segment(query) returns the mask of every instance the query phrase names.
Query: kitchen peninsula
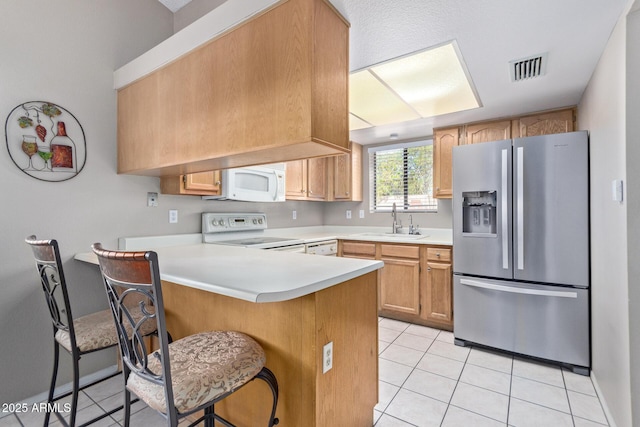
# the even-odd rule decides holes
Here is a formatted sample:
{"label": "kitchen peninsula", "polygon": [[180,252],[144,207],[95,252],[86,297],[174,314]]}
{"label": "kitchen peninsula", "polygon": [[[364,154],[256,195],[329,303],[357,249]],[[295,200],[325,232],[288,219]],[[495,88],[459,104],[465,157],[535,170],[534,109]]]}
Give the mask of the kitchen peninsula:
{"label": "kitchen peninsula", "polygon": [[[280,397],[276,414],[283,426],[323,426],[332,425],[371,426],[373,422],[373,408],[377,402],[377,293],[378,271],[384,264],[380,261],[314,256],[217,245],[196,244],[157,248],[168,328],[175,339],[206,330],[230,329],[247,333],[258,341],[265,349],[268,367],[274,372],[279,382]],[[216,410],[240,425],[260,425],[267,417],[271,397],[264,384],[253,382],[215,406]],[[333,343],[333,367],[323,374],[322,349],[329,342]],[[77,260],[98,263],[93,254],[76,254]]]}

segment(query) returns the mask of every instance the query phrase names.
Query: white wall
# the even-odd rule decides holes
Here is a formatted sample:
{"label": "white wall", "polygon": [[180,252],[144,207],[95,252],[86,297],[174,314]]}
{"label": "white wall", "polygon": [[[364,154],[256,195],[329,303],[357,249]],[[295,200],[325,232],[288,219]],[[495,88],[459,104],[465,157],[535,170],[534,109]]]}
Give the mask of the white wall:
{"label": "white wall", "polygon": [[[290,210],[298,211],[297,225],[317,225],[323,222],[323,205],[316,203],[292,202],[268,205],[202,201],[198,196],[160,196],[158,208],[146,208],[146,192],[159,190],[158,178],[116,175],[116,93],[113,89],[113,71],[173,34],[173,14],[156,0],[29,0],[0,2],[0,118],[3,122],[14,107],[26,101],[43,100],[57,103],[73,113],[83,126],[87,144],[87,162],[81,173],[69,181],[55,183],[39,181],[20,171],[8,156],[3,125],[0,147],[0,325],[0,402],[16,402],[47,390],[53,357],[51,327],[30,250],[24,242],[26,235],[35,234],[40,238],[56,238],[59,242],[71,291],[72,306],[76,316],[107,307],[97,268],[71,259],[75,253],[89,251],[92,243],[100,241],[107,247],[116,248],[117,237],[200,232],[200,213],[204,211],[266,211],[271,227],[289,226]],[[103,356],[95,355],[83,357],[84,373],[115,364],[114,353]],[[167,217],[169,208],[179,209],[179,223],[169,225]],[[69,381],[68,368],[61,381]]]}
{"label": "white wall", "polygon": [[629,288],[629,314],[632,412],[635,425],[640,424],[640,263],[636,261],[640,259],[640,218],[637,213],[640,212],[640,171],[637,164],[640,159],[640,123],[637,119],[640,115],[640,81],[637,77],[640,73],[640,0],[635,2],[634,11],[627,16],[627,46],[626,83],[627,87],[626,114],[627,143],[626,148],[628,212],[627,218],[628,238],[628,259],[632,260],[628,266]]}
{"label": "white wall", "polygon": [[625,86],[626,24],[625,12],[618,22],[597,67],[578,107],[578,121],[580,128],[590,130],[591,206],[591,248],[592,272],[591,288],[592,374],[617,426],[632,426],[631,414],[629,332],[627,256],[627,202],[619,203],[612,201],[611,182],[615,179],[626,180]]}

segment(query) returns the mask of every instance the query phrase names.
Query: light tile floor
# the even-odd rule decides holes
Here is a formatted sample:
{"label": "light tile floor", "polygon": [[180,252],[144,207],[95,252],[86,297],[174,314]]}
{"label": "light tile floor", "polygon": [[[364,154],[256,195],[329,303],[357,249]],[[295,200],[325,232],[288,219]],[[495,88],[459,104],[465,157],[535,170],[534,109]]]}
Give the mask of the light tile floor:
{"label": "light tile floor", "polygon": [[[388,319],[379,319],[379,402],[374,411],[375,427],[433,426],[450,427],[486,427],[500,426],[529,427],[600,427],[608,424],[590,378],[553,366],[483,350],[454,346],[452,333]],[[119,405],[122,399],[122,379],[117,376],[82,393],[80,400],[78,418],[80,422]],[[131,426],[163,426],[165,422],[155,411],[139,402],[132,406]],[[37,413],[19,413],[0,418],[0,427],[25,426],[29,427],[41,425],[45,415]],[[122,416],[122,410],[93,425],[100,427],[121,426]],[[60,426],[59,422],[52,418],[51,426]]]}
{"label": "light tile floor", "polygon": [[526,359],[480,349],[454,346],[452,333],[393,320],[380,318],[379,325],[379,401],[374,410],[375,427],[433,426],[450,427],[506,427],[595,427],[609,425],[590,378],[576,374],[553,365],[543,364]]}

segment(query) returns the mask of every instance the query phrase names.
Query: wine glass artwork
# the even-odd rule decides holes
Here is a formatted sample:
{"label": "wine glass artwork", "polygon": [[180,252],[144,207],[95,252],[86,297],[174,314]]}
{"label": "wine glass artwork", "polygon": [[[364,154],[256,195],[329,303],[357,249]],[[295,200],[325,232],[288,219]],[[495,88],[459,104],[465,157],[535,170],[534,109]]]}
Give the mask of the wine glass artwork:
{"label": "wine glass artwork", "polygon": [[37,170],[33,165],[32,157],[38,153],[38,146],[36,141],[36,137],[29,135],[23,135],[23,138],[21,148],[22,150],[29,158],[27,167],[23,170],[28,171],[33,171]]}
{"label": "wine glass artwork", "polygon": [[37,179],[47,181],[64,181],[75,177],[83,168],[86,162],[86,144],[84,130],[74,115],[59,105],[51,102],[39,101],[31,101],[20,104],[14,108],[6,119],[5,128],[6,143],[9,154],[15,165],[23,172]]}

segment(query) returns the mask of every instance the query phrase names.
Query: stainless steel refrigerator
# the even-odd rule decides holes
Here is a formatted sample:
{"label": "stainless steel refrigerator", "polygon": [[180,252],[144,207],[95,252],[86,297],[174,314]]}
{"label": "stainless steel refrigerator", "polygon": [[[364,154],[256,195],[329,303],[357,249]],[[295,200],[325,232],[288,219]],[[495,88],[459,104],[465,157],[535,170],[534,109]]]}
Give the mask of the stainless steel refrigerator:
{"label": "stainless steel refrigerator", "polygon": [[589,289],[590,275],[589,248],[589,204],[588,135],[585,131],[458,146],[453,149],[454,334],[457,346],[478,344],[569,365],[577,373],[588,374],[590,367]]}

